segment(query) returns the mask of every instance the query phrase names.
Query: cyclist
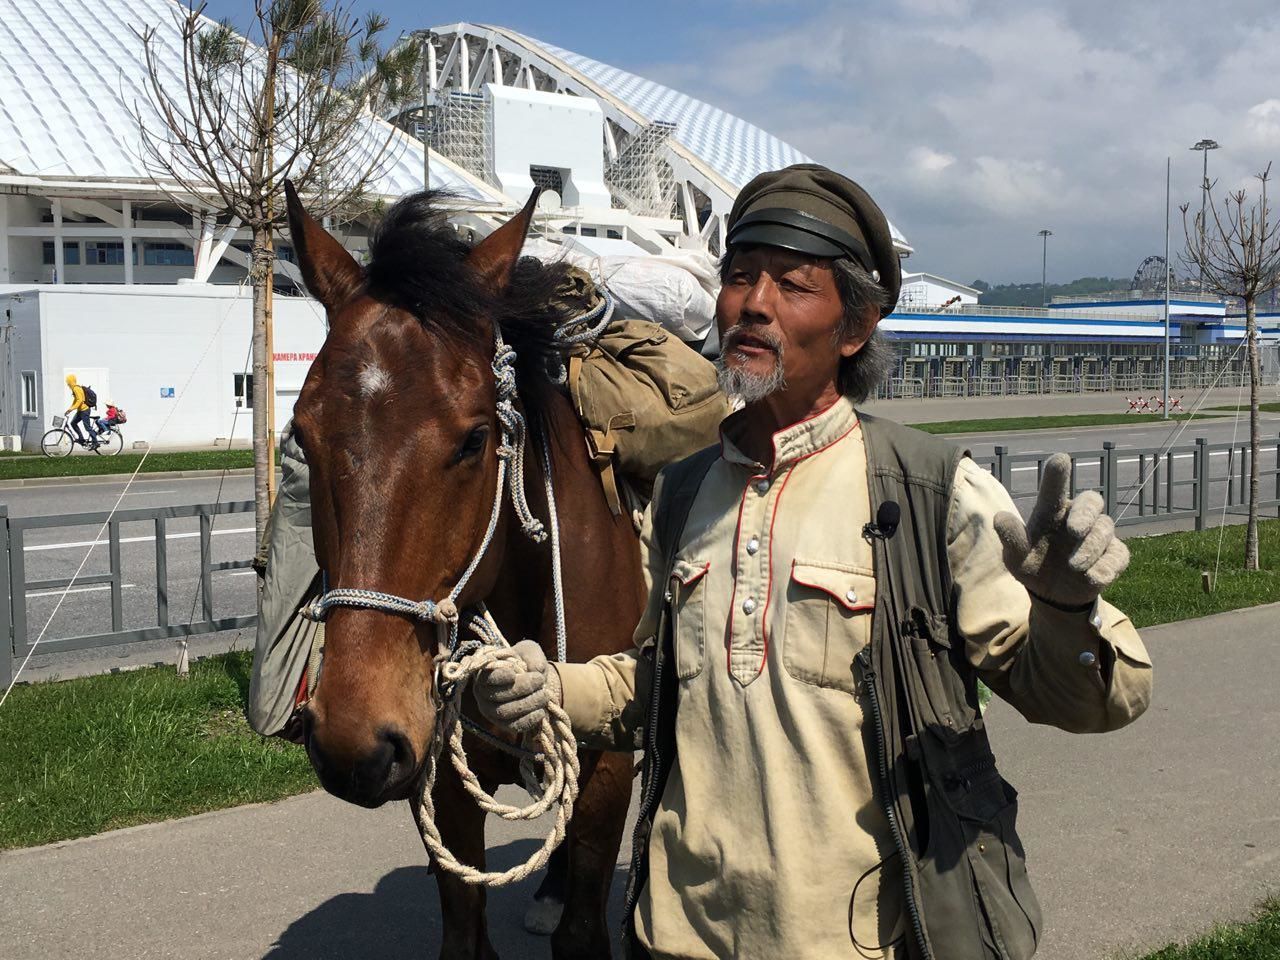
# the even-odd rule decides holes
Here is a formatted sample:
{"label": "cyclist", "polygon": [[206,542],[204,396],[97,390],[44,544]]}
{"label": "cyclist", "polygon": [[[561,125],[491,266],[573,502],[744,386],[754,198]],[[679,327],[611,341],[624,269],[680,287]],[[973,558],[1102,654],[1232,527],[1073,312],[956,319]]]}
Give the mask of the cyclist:
{"label": "cyclist", "polygon": [[[65,414],[74,414],[68,426],[76,439],[92,449],[97,446],[97,432],[90,411],[90,404],[87,402],[84,389],[78,382],[75,374],[68,374],[65,379],[66,384],[72,393],[72,402]],[[84,427],[83,434],[80,428],[82,423]]]}

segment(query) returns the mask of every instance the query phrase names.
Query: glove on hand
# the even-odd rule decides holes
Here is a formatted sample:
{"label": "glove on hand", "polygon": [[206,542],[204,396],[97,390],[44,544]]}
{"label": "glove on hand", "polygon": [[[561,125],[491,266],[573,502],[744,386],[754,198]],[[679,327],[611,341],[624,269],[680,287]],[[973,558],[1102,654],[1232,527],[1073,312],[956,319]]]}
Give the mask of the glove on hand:
{"label": "glove on hand", "polygon": [[1032,595],[1060,607],[1087,607],[1124,571],[1129,561],[1129,551],[1123,542],[1115,538],[1113,521],[1104,512],[1104,499],[1095,491],[1085,491],[1073,500],[1069,498],[1071,461],[1066,453],[1058,453],[1046,460],[1037,501],[1026,526],[1016,513],[1000,512],[994,518],[995,530],[1003,543],[1005,565]]}
{"label": "glove on hand", "polygon": [[511,648],[524,662],[528,669],[520,674],[511,666],[501,664],[482,671],[475,676],[472,687],[480,712],[486,719],[519,735],[536,731],[545,717],[550,695],[547,685],[547,672],[550,668],[541,647],[535,641],[525,640]]}

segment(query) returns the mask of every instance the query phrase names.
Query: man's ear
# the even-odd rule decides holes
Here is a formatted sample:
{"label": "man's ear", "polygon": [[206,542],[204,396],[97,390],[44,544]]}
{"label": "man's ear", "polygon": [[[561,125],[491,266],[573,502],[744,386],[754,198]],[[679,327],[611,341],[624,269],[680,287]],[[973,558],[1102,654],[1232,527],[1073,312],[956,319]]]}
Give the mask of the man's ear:
{"label": "man's ear", "polygon": [[284,183],[292,242],[301,274],[308,290],[331,314],[351,297],[364,281],[364,271],[347,250],[320,225],[304,208],[291,181]]}
{"label": "man's ear", "polygon": [[842,337],[839,343],[839,353],[844,358],[851,357],[861,350],[863,346],[872,335],[880,319],[880,312],[877,306],[869,305],[863,310],[862,323],[859,331]]}
{"label": "man's ear", "polygon": [[508,287],[515,264],[519,258],[533,216],[540,190],[536,186],[523,209],[473,248],[467,260],[484,279],[486,284],[502,292]]}

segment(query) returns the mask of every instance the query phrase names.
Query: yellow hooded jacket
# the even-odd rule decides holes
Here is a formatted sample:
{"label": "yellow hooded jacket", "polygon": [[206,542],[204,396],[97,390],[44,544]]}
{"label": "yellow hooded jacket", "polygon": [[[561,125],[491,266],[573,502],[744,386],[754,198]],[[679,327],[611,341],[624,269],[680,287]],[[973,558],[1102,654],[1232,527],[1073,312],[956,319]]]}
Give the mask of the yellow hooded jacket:
{"label": "yellow hooded jacket", "polygon": [[77,382],[77,377],[73,374],[68,374],[64,380],[72,393],[72,405],[67,409],[66,413],[85,411],[89,410],[89,407],[85,400],[84,390]]}

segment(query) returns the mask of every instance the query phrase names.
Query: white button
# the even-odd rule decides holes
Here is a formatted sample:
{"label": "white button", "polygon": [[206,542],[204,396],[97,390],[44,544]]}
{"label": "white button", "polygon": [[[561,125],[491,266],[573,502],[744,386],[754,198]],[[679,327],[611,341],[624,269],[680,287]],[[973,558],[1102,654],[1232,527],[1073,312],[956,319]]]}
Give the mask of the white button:
{"label": "white button", "polygon": [[1096,655],[1090,651],[1084,651],[1079,655],[1078,660],[1081,665],[1087,667],[1091,667],[1095,665],[1096,661]]}
{"label": "white button", "polygon": [[756,602],[754,598],[747,598],[742,605],[743,612],[748,615],[752,614],[756,608]]}
{"label": "white button", "polygon": [[1100,615],[1095,613],[1090,622],[1095,629],[1100,629],[1102,624],[1102,619]]}
{"label": "white button", "polygon": [[770,482],[766,479],[762,479],[756,483],[756,489],[759,494],[766,494],[770,486]]}
{"label": "white button", "polygon": [[746,545],[746,550],[749,555],[754,555],[758,552],[759,546],[759,540],[756,536],[749,539]]}
{"label": "white button", "polygon": [[847,601],[851,604],[856,603],[857,599],[856,592],[851,589],[847,591],[845,596]]}

